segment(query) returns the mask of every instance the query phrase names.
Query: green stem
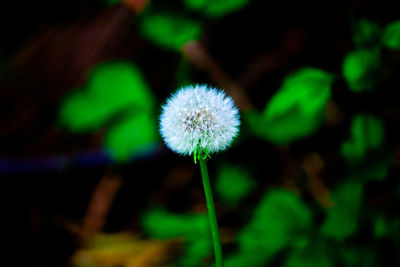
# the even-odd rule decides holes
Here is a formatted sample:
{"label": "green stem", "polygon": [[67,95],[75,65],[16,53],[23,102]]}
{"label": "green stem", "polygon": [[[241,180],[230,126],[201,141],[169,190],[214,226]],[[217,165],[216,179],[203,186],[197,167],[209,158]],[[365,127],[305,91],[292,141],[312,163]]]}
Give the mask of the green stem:
{"label": "green stem", "polygon": [[212,236],[216,265],[218,267],[223,267],[223,263],[222,252],[220,237],[216,216],[211,186],[208,174],[207,165],[206,160],[199,158],[202,177],[203,185],[205,193],[208,212],[208,215]]}

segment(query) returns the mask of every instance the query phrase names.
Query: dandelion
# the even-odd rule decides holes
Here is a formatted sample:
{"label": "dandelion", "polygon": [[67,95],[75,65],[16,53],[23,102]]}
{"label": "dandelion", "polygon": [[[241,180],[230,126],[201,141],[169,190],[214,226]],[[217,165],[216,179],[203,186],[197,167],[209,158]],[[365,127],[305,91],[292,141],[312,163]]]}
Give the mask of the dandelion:
{"label": "dandelion", "polygon": [[217,267],[223,267],[222,251],[214,204],[206,162],[207,157],[211,154],[225,149],[230,146],[234,138],[238,133],[240,124],[238,110],[233,104],[233,100],[222,91],[213,88],[209,88],[205,85],[197,85],[184,87],[177,91],[167,102],[163,107],[163,111],[160,118],[160,130],[163,138],[168,147],[179,154],[186,155],[193,155],[195,163],[199,160],[208,211],[209,220],[212,236],[215,258]]}
{"label": "dandelion", "polygon": [[177,91],[167,102],[163,107],[163,111],[160,120],[161,124],[160,131],[168,147],[172,150],[183,155],[193,155],[195,160],[207,157],[211,154],[226,149],[232,142],[234,138],[238,133],[239,121],[238,109],[235,107],[231,98],[226,96],[224,92],[213,88],[209,88],[205,85],[197,85],[195,86],[187,86]]}

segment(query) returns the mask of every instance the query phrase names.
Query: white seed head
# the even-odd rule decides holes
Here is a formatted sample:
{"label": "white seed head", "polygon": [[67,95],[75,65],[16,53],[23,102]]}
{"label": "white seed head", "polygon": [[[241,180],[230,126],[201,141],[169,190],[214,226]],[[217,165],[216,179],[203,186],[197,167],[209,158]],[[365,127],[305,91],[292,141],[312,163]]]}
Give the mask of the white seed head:
{"label": "white seed head", "polygon": [[234,105],[233,100],[222,91],[213,88],[209,88],[205,85],[198,85],[194,86],[187,86],[180,89],[169,98],[164,106],[160,119],[160,131],[163,138],[168,147],[179,154],[186,155],[190,155],[198,153],[210,154],[227,148],[232,142],[234,137],[238,134],[240,122],[238,109]]}

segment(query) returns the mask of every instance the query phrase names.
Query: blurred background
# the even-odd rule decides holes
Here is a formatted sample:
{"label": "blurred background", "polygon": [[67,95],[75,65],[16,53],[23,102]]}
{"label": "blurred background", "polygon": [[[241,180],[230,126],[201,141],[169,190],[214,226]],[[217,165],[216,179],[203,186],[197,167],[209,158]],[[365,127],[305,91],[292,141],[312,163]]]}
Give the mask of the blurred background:
{"label": "blurred background", "polygon": [[242,124],[239,135],[230,149],[215,155],[209,161],[209,170],[214,192],[226,266],[238,267],[277,266],[400,266],[400,170],[399,129],[400,25],[400,1],[311,1],[201,0],[107,0],[31,1],[4,1],[0,10],[0,169],[2,185],[2,236],[6,249],[2,260],[5,266],[23,266],[54,267],[211,266],[214,260],[199,167],[192,158],[176,155],[163,144],[158,129],[158,116],[167,97],[182,85],[200,83],[224,89],[234,100],[240,110]]}

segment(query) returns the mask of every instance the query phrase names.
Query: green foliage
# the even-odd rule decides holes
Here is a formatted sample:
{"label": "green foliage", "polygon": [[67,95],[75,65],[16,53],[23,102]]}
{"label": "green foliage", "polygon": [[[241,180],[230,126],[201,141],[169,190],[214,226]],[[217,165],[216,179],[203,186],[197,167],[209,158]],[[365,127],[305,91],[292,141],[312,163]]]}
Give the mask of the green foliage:
{"label": "green foliage", "polygon": [[375,237],[382,237],[388,234],[389,232],[389,227],[386,220],[383,216],[378,216],[380,217],[377,217],[375,222],[374,233]]}
{"label": "green foliage", "polygon": [[165,210],[161,209],[151,209],[142,215],[141,221],[143,227],[148,234],[153,237],[163,239],[167,238],[180,237],[184,237],[185,239],[193,241],[199,238],[210,235],[209,230],[208,220],[206,214],[191,215],[187,214],[175,214],[169,213]]}
{"label": "green foliage", "polygon": [[385,46],[391,49],[395,50],[400,49],[400,20],[398,20],[386,26],[383,33],[382,41],[384,45]]}
{"label": "green foliage", "polygon": [[187,42],[197,40],[201,37],[203,30],[203,26],[198,22],[192,19],[177,16],[173,14],[149,13],[142,18],[140,25],[141,34],[149,40],[160,46],[177,51],[180,51],[181,47]]}
{"label": "green foliage", "polygon": [[380,67],[380,49],[357,49],[347,54],[344,60],[342,69],[343,75],[347,82],[350,89],[355,92],[362,92],[368,90],[372,90],[376,83],[377,73]]}
{"label": "green foliage", "polygon": [[80,89],[67,96],[63,101],[60,111],[60,116],[61,124],[73,132],[83,132],[98,129],[118,113],[125,109],[132,109],[138,112],[148,112],[153,109],[155,101],[151,93],[138,68],[130,63],[124,62],[109,62],[96,66],[90,74],[85,88]]}
{"label": "green foliage", "polygon": [[210,256],[212,253],[212,244],[210,238],[204,238],[202,239],[197,240],[194,242],[188,242],[186,245],[184,254],[182,255],[178,261],[178,266],[186,267],[187,266],[192,266],[194,267],[199,266],[204,266],[202,263],[205,258]]}
{"label": "green foliage", "polygon": [[144,231],[152,237],[161,239],[181,237],[185,238],[185,250],[184,254],[179,261],[179,266],[201,266],[201,262],[204,257],[209,256],[212,252],[212,246],[207,214],[190,215],[186,214],[173,214],[161,209],[151,209],[142,215],[141,221]]}
{"label": "green foliage", "polygon": [[101,109],[99,103],[93,102],[88,99],[86,92],[82,91],[77,91],[68,95],[64,98],[60,112],[61,124],[66,127],[72,132],[84,132],[98,129],[102,125],[110,118],[112,114],[112,110],[106,109]]}
{"label": "green foliage", "polygon": [[330,96],[330,88],[333,76],[319,69],[306,68],[296,72],[287,77],[284,82],[278,93],[276,93],[268,104],[264,113],[265,119],[274,120],[288,113],[292,109],[299,109],[306,116],[313,116],[316,111],[320,111],[323,108]]}
{"label": "green foliage", "polygon": [[329,258],[325,250],[325,246],[321,244],[310,244],[304,248],[298,249],[293,250],[289,256],[287,261],[284,267],[328,267],[332,266],[331,260]]}
{"label": "green foliage", "polygon": [[373,249],[373,248],[366,246],[349,246],[347,247],[343,246],[340,252],[341,259],[343,263],[341,266],[351,267],[356,266],[370,267],[379,266],[378,262],[377,261],[376,253]]}
{"label": "green foliage", "polygon": [[143,114],[130,116],[109,130],[106,135],[105,140],[105,146],[110,152],[114,159],[120,161],[124,161],[149,149],[153,145],[158,143],[158,138],[156,125],[157,124],[154,118],[145,113]]}
{"label": "green foliage", "polygon": [[386,158],[384,157],[380,159],[382,160],[378,160],[373,164],[369,164],[369,166],[368,167],[364,167],[365,174],[364,175],[367,179],[374,180],[384,180],[387,176],[389,169],[392,164],[392,158]]}
{"label": "green foliage", "polygon": [[346,180],[337,187],[332,194],[332,198],[334,205],[333,207],[327,210],[327,216],[321,228],[323,234],[337,240],[342,240],[354,233],[357,228],[359,210],[361,203],[363,188],[362,183]]}
{"label": "green foliage", "polygon": [[[148,148],[157,141],[157,134],[156,123],[152,117],[155,100],[148,87],[139,69],[132,64],[125,62],[108,62],[95,67],[90,74],[85,88],[80,89],[65,97],[60,110],[60,119],[61,125],[67,128],[72,132],[78,133],[96,130],[106,125],[113,120],[117,123],[106,133],[105,146],[111,153],[116,160],[121,161],[127,160],[132,156]],[[123,120],[117,119],[124,116]]]}
{"label": "green foliage", "polygon": [[188,8],[195,10],[201,11],[206,15],[212,17],[219,17],[224,15],[238,10],[242,8],[248,4],[249,0],[184,0]]}
{"label": "green foliage", "polygon": [[215,184],[216,192],[221,200],[226,203],[231,205],[235,205],[239,203],[243,198],[247,196],[255,185],[255,181],[251,179],[250,174],[246,169],[237,166],[225,165],[220,168]]}
{"label": "green foliage", "polygon": [[354,33],[353,34],[353,40],[356,45],[360,47],[362,46],[367,47],[367,46],[371,47],[374,46],[379,45],[381,36],[381,32],[380,27],[376,24],[368,20],[364,19],[360,19],[354,23],[353,28]]}
{"label": "green foliage", "polygon": [[[265,195],[256,209],[255,209],[253,217],[250,222],[246,225],[238,235],[239,247],[239,252],[226,261],[226,266],[262,266],[276,253],[289,244],[296,243],[304,236],[304,231],[310,227],[311,223],[311,212],[305,204],[303,204],[299,197],[290,191],[280,190],[272,190]],[[244,265],[240,264],[247,263]]]}
{"label": "green foliage", "polygon": [[263,113],[262,118],[253,114],[246,114],[244,118],[248,120],[249,125],[255,133],[266,138],[273,143],[282,144],[287,144],[295,140],[309,135],[318,129],[324,117],[324,112],[325,106],[331,95],[331,85],[333,81],[333,75],[319,69],[311,68],[304,68],[288,76],[284,81],[282,86],[279,90],[271,99],[268,103]]}
{"label": "green foliage", "polygon": [[378,215],[375,220],[374,229],[374,234],[375,238],[379,239],[382,238],[392,238],[396,242],[400,242],[400,218],[399,216],[395,217],[395,218],[383,215]]}
{"label": "green foliage", "polygon": [[353,167],[347,178],[350,179],[362,182],[367,182],[372,180],[379,181],[384,180],[387,176],[389,169],[393,162],[393,160],[390,156],[382,155],[377,155],[377,156],[363,161],[358,164],[350,166]]}
{"label": "green foliage", "polygon": [[343,143],[341,149],[341,153],[344,158],[350,163],[357,163],[361,161],[367,154],[367,153],[377,149],[381,144],[383,140],[384,136],[384,130],[382,121],[378,119],[368,115],[359,114],[354,117],[350,129],[351,133],[350,138]]}

